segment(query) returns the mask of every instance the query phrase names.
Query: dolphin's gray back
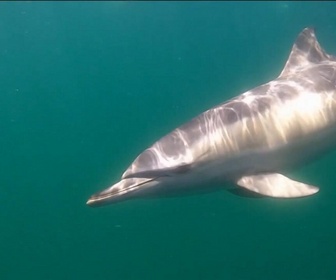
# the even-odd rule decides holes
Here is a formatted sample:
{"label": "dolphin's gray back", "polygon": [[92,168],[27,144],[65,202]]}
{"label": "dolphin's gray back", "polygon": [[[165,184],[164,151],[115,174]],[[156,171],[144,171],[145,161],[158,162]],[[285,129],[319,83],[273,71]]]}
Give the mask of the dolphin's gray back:
{"label": "dolphin's gray back", "polygon": [[212,161],[227,160],[245,155],[262,153],[279,150],[286,146],[295,145],[303,145],[312,141],[318,141],[319,134],[334,136],[333,127],[336,121],[336,58],[325,53],[317,41],[313,29],[305,29],[297,38],[285,67],[277,79],[248,91],[237,97],[206,111],[159,140],[141,154],[124,173],[123,178],[130,177],[146,177],[161,176],[166,173],[173,172],[185,172],[192,166],[200,165]]}

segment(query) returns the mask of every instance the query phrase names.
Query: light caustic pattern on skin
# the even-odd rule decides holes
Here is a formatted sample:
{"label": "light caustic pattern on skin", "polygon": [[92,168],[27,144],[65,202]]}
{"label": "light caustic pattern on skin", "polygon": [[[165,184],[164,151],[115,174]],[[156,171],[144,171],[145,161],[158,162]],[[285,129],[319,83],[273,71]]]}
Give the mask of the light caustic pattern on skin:
{"label": "light caustic pattern on skin", "polygon": [[145,167],[145,161],[158,170],[173,167],[179,164],[190,164],[196,160],[204,161],[214,159],[223,155],[228,157],[244,150],[263,148],[275,148],[326,127],[335,121],[336,104],[335,99],[335,85],[332,81],[336,71],[326,64],[325,70],[329,70],[330,77],[329,81],[324,77],[324,87],[322,91],[318,91],[312,69],[303,71],[305,75],[295,81],[279,78],[245,93],[239,97],[215,108],[209,110],[156,143],[143,154],[139,158],[132,167],[133,172]]}
{"label": "light caustic pattern on skin", "polygon": [[[272,168],[280,171],[294,160],[303,161],[303,154],[319,152],[336,140],[336,58],[326,53],[318,43],[313,29],[306,28],[299,35],[293,46],[287,62],[279,77],[267,83],[246,92],[226,102],[206,111],[162,138],[139,155],[124,173],[120,181],[107,190],[93,196],[87,204],[93,205],[103,203],[116,197],[151,187],[159,188],[164,185],[192,184],[199,180],[200,169],[204,180],[222,173],[229,178],[241,178],[233,183],[263,194],[287,197],[295,195],[310,195],[318,190],[305,184],[296,182],[276,173],[272,175],[262,174],[246,174],[247,170],[258,172]],[[277,186],[276,191],[271,185]]]}

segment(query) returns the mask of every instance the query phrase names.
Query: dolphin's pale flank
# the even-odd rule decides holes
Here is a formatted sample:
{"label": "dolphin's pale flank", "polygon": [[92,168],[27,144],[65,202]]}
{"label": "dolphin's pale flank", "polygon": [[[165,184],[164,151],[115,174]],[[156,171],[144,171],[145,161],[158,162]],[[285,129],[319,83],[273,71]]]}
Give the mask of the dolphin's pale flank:
{"label": "dolphin's pale flank", "polygon": [[320,190],[315,186],[293,180],[281,174],[290,169],[299,167],[332,149],[336,139],[336,57],[328,54],[322,49],[317,40],[313,29],[307,27],[299,35],[292,48],[290,55],[280,76],[269,82],[246,92],[201,114],[162,138],[140,154],[122,175],[121,180],[106,190],[92,195],[87,204],[91,206],[99,206],[137,197],[145,197],[200,190],[211,191],[220,181],[224,185],[233,185],[266,196],[284,198],[309,196]]}

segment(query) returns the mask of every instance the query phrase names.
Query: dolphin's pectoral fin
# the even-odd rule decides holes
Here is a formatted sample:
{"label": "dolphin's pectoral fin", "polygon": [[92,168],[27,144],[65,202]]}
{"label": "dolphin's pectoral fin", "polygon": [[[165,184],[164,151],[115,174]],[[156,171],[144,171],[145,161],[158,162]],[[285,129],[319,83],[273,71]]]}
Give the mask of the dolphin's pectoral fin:
{"label": "dolphin's pectoral fin", "polygon": [[266,174],[261,174],[249,176],[244,176],[239,179],[236,183],[240,186],[257,193],[267,196],[282,198],[302,197],[314,194],[319,191],[319,188],[296,181],[295,181],[277,173],[268,173]]}

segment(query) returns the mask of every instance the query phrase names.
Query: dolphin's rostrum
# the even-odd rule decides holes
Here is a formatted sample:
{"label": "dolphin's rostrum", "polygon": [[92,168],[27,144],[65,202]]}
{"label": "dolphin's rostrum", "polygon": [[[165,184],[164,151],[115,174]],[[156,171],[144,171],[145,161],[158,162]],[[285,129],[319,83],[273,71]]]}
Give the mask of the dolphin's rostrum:
{"label": "dolphin's rostrum", "polygon": [[121,180],[109,188],[92,196],[86,203],[91,206],[98,206],[136,197],[142,197],[186,191],[192,191],[203,188],[210,192],[215,182],[231,182],[235,185],[266,196],[286,198],[307,196],[319,192],[317,187],[295,181],[281,174],[291,168],[299,167],[307,162],[332,149],[336,138],[336,57],[327,54],[318,43],[313,29],[307,27],[299,34],[284,68],[279,77],[267,83],[246,92],[201,114],[162,138],[140,154],[123,174]]}

